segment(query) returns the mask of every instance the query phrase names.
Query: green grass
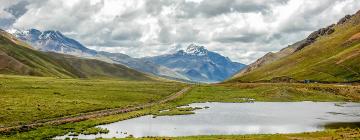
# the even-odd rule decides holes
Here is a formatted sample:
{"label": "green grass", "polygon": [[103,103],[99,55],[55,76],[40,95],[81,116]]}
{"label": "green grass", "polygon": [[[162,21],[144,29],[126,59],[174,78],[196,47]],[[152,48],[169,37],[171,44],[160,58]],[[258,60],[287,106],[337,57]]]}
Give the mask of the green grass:
{"label": "green grass", "polygon": [[289,77],[298,80],[304,80],[306,79],[323,82],[348,82],[360,80],[360,59],[359,55],[360,45],[358,40],[350,44],[346,43],[352,36],[360,32],[360,15],[356,15],[351,21],[344,24],[335,26],[335,32],[331,35],[319,37],[316,42],[293,54],[271,63],[258,68],[242,76],[234,78],[229,82],[244,81],[249,81],[253,82],[265,80],[270,80],[277,77]]}
{"label": "green grass", "polygon": [[[95,126],[99,125],[106,124],[118,121],[125,120],[133,118],[142,116],[147,115],[151,112],[148,108],[143,110],[130,112],[128,113],[109,116],[98,118],[91,118],[91,119],[79,122],[73,123],[64,124],[55,126],[49,125],[43,126],[29,131],[21,132],[14,131],[10,134],[4,134],[0,135],[0,139],[12,140],[16,140],[39,139],[49,139],[58,136],[64,135],[70,132],[80,134],[80,133],[84,133]],[[93,130],[93,133],[99,132],[101,131],[97,131]]]}
{"label": "green grass", "polygon": [[301,101],[323,101],[321,102],[330,101],[360,101],[360,87],[354,86],[329,85],[317,84],[253,84],[222,84],[220,85],[207,85],[199,86],[191,90],[190,94],[186,94],[180,99],[176,100],[173,104],[183,105],[195,102],[247,102],[246,98],[247,99],[255,99],[255,101],[278,102]]}
{"label": "green grass", "polygon": [[63,79],[44,77],[7,76],[0,74],[0,126],[10,126],[26,124],[39,120],[49,119],[54,118],[77,114],[82,112],[86,112],[114,108],[123,108],[137,105],[161,99],[183,88],[184,84],[168,82],[129,81],[111,80],[92,80],[70,79]]}

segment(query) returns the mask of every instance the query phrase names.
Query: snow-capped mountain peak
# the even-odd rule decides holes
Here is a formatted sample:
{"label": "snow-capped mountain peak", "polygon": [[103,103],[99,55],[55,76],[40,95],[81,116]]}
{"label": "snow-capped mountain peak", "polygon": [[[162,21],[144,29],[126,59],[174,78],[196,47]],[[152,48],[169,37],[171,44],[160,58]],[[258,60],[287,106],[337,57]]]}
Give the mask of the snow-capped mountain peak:
{"label": "snow-capped mountain peak", "polygon": [[176,53],[172,54],[167,54],[158,56],[150,57],[143,58],[144,60],[152,62],[159,65],[162,65],[184,75],[189,79],[193,81],[210,83],[211,82],[217,82],[222,81],[228,78],[240,70],[245,67],[245,65],[237,62],[233,62],[228,58],[217,53],[208,50],[203,46],[196,45],[191,43],[185,50],[181,50]]}
{"label": "snow-capped mountain peak", "polygon": [[55,31],[49,30],[51,31],[44,31],[39,38],[42,39],[59,39],[63,40],[65,38],[59,31]]}
{"label": "snow-capped mountain peak", "polygon": [[52,30],[44,31],[43,32],[36,29],[32,29],[21,31],[23,30],[12,29],[11,33],[21,40],[25,41],[31,45],[36,49],[47,52],[54,52],[73,55],[78,56],[83,56],[85,57],[94,56],[97,54],[96,51],[87,48],[75,40],[74,40],[63,35],[61,32]]}
{"label": "snow-capped mountain peak", "polygon": [[189,55],[204,56],[208,54],[208,50],[204,48],[206,47],[197,45],[194,44],[190,44],[184,52]]}

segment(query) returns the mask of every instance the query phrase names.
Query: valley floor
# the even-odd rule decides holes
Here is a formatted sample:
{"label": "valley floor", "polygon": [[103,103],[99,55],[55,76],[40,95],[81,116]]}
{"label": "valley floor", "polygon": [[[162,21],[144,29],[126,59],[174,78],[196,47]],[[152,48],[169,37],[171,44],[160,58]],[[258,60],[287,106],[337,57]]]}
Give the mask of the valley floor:
{"label": "valley floor", "polygon": [[[108,109],[133,107],[150,103],[156,103],[156,105],[139,110],[113,115],[99,117],[89,118],[83,121],[58,125],[46,124],[34,129],[22,128],[17,129],[10,132],[3,132],[0,139],[42,139],[51,138],[58,135],[62,135],[72,132],[81,133],[93,131],[96,133],[102,130],[94,130],[94,126],[128,119],[150,114],[158,114],[160,110],[171,109],[175,107],[197,102],[226,102],[271,101],[281,102],[306,101],[333,101],[340,102],[349,101],[360,102],[360,87],[355,85],[325,84],[271,84],[261,83],[253,84],[240,83],[205,85],[192,85],[193,88],[185,94],[172,99],[173,101],[165,103],[160,101],[179,91],[188,85],[179,83],[169,82],[149,82],[125,81],[110,79],[64,79],[37,77],[11,76],[0,75],[0,127],[9,127],[44,121],[67,116],[75,116],[83,113]],[[339,136],[343,133],[348,133],[348,130],[329,130],[323,132],[283,135],[255,135],[233,136],[210,136],[170,138],[173,139],[240,139],[249,137],[254,139],[301,138],[316,136],[323,137]],[[351,133],[360,133],[358,129],[350,129]],[[174,111],[175,115],[180,111]]]}

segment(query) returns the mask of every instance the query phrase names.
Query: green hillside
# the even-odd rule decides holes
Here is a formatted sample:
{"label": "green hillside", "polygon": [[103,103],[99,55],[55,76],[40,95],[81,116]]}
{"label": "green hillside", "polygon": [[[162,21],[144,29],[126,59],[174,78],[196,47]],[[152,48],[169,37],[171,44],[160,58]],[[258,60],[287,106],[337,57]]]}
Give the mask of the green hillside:
{"label": "green hillside", "polygon": [[235,77],[228,81],[232,82],[237,81],[247,82],[264,81],[279,79],[291,79],[300,81],[305,80],[310,80],[322,82],[351,82],[360,80],[360,12],[359,12],[346,20],[342,19],[339,23],[332,27],[335,31],[329,35],[319,36],[316,41],[290,55],[273,62],[257,68],[245,74]]}
{"label": "green hillside", "polygon": [[18,40],[14,37],[4,31],[0,31],[0,73],[3,74],[28,75],[37,76],[47,76],[65,78],[114,78],[132,80],[149,80],[154,79],[147,75],[136,71],[121,65],[116,64],[112,64],[97,60],[87,59],[53,53],[47,53],[41,52],[31,49],[31,47],[22,42]]}

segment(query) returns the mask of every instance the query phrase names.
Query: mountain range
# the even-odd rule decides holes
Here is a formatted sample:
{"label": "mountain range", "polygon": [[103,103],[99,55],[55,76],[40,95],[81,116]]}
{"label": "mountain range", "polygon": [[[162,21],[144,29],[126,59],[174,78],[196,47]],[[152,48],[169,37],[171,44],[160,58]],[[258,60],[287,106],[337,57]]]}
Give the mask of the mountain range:
{"label": "mountain range", "polygon": [[119,53],[113,53],[98,51],[93,50],[86,47],[79,42],[64,35],[58,31],[54,31],[50,30],[41,32],[41,31],[35,29],[31,29],[23,31],[21,30],[13,29],[8,31],[19,39],[31,45],[34,49],[45,52],[52,52],[71,55],[84,58],[95,59],[111,63],[121,64],[141,72],[147,73],[153,75],[169,78],[176,79],[188,80],[187,78],[165,67],[153,63],[145,62],[139,59],[133,58],[127,55]]}
{"label": "mountain range", "polygon": [[269,81],[273,82],[286,81],[305,81],[328,82],[352,82],[360,80],[360,11],[353,15],[348,15],[338,21],[337,23],[313,32],[306,38],[287,47],[275,53],[269,53],[259,59],[227,81],[240,82],[250,82]]}
{"label": "mountain range", "polygon": [[125,54],[119,53],[113,53],[93,50],[86,47],[77,41],[68,37],[67,37],[58,31],[41,31],[33,29],[23,31],[14,29],[8,31],[19,39],[26,42],[31,45],[34,49],[46,52],[53,52],[86,58],[95,59],[111,63],[122,64],[138,71],[146,73],[171,79],[200,82],[220,82],[230,77],[246,66],[244,64],[233,62],[228,58],[220,55],[220,54],[206,50],[203,46],[199,46],[192,44],[185,50],[181,50],[173,54],[152,57],[140,58],[133,58]]}
{"label": "mountain range", "polygon": [[142,58],[145,61],[149,61],[153,63],[165,66],[175,71],[184,75],[193,81],[202,82],[220,82],[230,77],[237,72],[245,67],[246,65],[239,63],[230,61],[232,60],[219,54],[208,50],[203,46],[196,45],[191,43],[185,50],[180,50],[176,53],[163,55],[159,56]]}

